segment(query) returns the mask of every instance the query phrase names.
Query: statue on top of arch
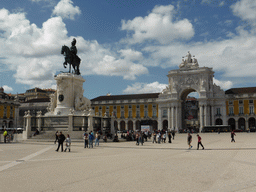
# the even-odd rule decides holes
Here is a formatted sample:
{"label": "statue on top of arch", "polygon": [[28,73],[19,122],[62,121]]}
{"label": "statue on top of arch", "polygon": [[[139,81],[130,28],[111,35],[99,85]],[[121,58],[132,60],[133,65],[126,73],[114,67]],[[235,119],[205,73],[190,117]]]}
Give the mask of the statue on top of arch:
{"label": "statue on top of arch", "polygon": [[197,59],[196,59],[194,55],[192,59],[192,57],[189,51],[188,50],[188,55],[187,53],[185,60],[183,56],[182,61],[182,62],[179,66],[180,69],[187,69],[191,68],[192,69],[197,68],[199,67]]}

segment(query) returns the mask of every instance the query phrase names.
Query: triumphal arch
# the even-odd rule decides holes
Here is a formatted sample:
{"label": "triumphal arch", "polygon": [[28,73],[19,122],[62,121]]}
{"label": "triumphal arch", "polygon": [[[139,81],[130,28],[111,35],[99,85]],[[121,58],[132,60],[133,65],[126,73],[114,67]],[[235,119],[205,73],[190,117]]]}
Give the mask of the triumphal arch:
{"label": "triumphal arch", "polygon": [[178,131],[184,128],[185,124],[185,120],[184,107],[187,96],[192,92],[197,92],[199,96],[198,100],[199,106],[198,123],[200,131],[206,126],[216,125],[216,121],[219,124],[226,125],[226,114],[225,93],[220,87],[213,83],[214,72],[212,68],[204,67],[199,67],[197,59],[188,52],[188,53],[182,60],[181,64],[179,65],[179,69],[169,71],[167,75],[169,79],[169,84],[159,95],[157,100],[158,104],[158,129],[165,129],[163,121],[167,122],[168,129],[174,129]]}

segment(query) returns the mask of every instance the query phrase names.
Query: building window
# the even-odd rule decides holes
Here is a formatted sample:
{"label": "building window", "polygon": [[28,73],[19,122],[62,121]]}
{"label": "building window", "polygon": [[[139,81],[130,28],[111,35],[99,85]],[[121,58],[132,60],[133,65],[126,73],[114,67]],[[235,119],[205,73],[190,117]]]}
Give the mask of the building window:
{"label": "building window", "polygon": [[109,117],[109,111],[106,111],[106,116]]}
{"label": "building window", "polygon": [[129,118],[132,118],[132,111],[129,111]]}
{"label": "building window", "polygon": [[156,108],[156,104],[153,104],[153,108]]}
{"label": "building window", "polygon": [[4,118],[6,118],[7,114],[7,108],[8,107],[4,106]]}
{"label": "building window", "polygon": [[153,110],[153,117],[157,117],[157,111],[155,110]]}
{"label": "building window", "polygon": [[239,114],[243,114],[244,112],[244,108],[243,107],[239,107]]}
{"label": "building window", "polygon": [[249,112],[250,114],[254,114],[254,106],[250,106],[249,108]]}
{"label": "building window", "polygon": [[144,105],[144,108],[147,108],[148,106],[149,105]]}
{"label": "building window", "polygon": [[229,115],[233,115],[234,113],[233,107],[229,107]]}
{"label": "building window", "polygon": [[121,109],[124,109],[124,106],[122,104]]}
{"label": "building window", "polygon": [[96,107],[92,107],[93,111],[95,108]]}
{"label": "building window", "polygon": [[103,107],[99,106],[99,110],[103,109],[101,108]]}
{"label": "building window", "polygon": [[165,108],[163,111],[163,117],[167,117],[167,110]]}
{"label": "building window", "polygon": [[253,104],[253,100],[249,100],[249,103],[252,104]]}
{"label": "building window", "polygon": [[109,106],[106,106],[107,111],[109,108]]}
{"label": "building window", "polygon": [[148,111],[146,109],[144,112],[144,118],[147,118],[148,116]]}
{"label": "building window", "polygon": [[141,107],[139,106],[138,104],[136,107],[137,109]]}
{"label": "building window", "polygon": [[239,100],[239,104],[243,104],[243,100]]}
{"label": "building window", "polygon": [[129,105],[129,109],[133,108],[132,107],[132,105]]}
{"label": "building window", "polygon": [[220,112],[220,108],[217,108],[217,115],[218,115],[222,114]]}
{"label": "building window", "polygon": [[114,106],[113,109],[116,109],[116,106]]}
{"label": "building window", "polygon": [[229,101],[229,105],[233,105],[233,101]]}
{"label": "building window", "polygon": [[124,111],[121,111],[121,118],[124,118]]}
{"label": "building window", "polygon": [[136,111],[136,118],[140,118],[140,111]]}

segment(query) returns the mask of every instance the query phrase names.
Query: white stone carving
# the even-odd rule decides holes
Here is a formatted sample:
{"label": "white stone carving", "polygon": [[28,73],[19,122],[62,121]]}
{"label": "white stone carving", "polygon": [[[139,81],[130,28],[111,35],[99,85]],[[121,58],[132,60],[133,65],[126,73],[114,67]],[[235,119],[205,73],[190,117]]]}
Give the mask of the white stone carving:
{"label": "white stone carving", "polygon": [[54,112],[55,107],[56,109],[57,103],[57,92],[55,92],[55,93],[50,95],[50,103],[49,103],[47,108],[48,112]]}
{"label": "white stone carving", "polygon": [[[159,96],[157,100],[158,104],[158,114],[159,112],[158,121],[159,129],[163,129],[162,124],[163,120],[168,120],[168,126],[171,125],[171,128],[177,127],[182,127],[184,119],[182,119],[182,103],[189,93],[195,91],[199,94],[199,105],[206,107],[201,109],[199,117],[200,123],[200,129],[205,126],[210,125],[214,125],[215,119],[214,109],[218,106],[223,110],[223,124],[225,125],[228,123],[225,121],[226,117],[224,116],[225,112],[225,92],[218,86],[213,83],[214,70],[212,72],[212,68],[204,67],[199,68],[198,62],[196,58],[192,58],[191,53],[190,55],[189,51],[185,58],[182,59],[182,63],[179,65],[179,69],[169,71],[167,75],[169,79],[169,86],[164,89]],[[163,110],[167,110],[167,106],[171,106],[168,113],[168,117],[162,117],[161,113]]]}
{"label": "white stone carving", "polygon": [[82,93],[83,91],[82,89],[82,92],[80,92],[78,93],[75,99],[75,110],[80,111],[85,110],[89,110],[91,106],[91,104],[90,100],[82,96],[84,95]]}
{"label": "white stone carving", "polygon": [[179,66],[180,69],[194,68],[198,68],[199,67],[197,59],[195,58],[193,58],[192,60],[191,55],[189,51],[187,55],[186,54],[186,59],[184,59],[183,57],[182,62]]}
{"label": "white stone carving", "polygon": [[202,79],[201,84],[201,90],[206,90],[207,88],[207,84],[205,79]]}

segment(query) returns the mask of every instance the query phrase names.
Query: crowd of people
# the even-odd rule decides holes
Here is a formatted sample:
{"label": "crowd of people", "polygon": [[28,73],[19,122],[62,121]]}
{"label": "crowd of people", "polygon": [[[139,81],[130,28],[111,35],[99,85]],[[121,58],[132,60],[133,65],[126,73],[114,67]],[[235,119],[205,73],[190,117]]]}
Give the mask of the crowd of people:
{"label": "crowd of people", "polygon": [[[172,138],[174,141],[175,135],[175,131],[172,131],[158,130],[151,133],[148,131],[134,131],[136,132],[131,131],[131,132],[127,131],[127,134],[122,133],[121,138],[125,139],[128,141],[135,141],[137,146],[142,145],[143,145],[145,141],[146,141],[152,137],[152,143],[158,143],[156,144],[167,143],[172,143]],[[102,136],[103,142],[107,142],[108,135],[107,134],[103,135],[99,131],[94,134],[91,130],[88,134],[86,131],[83,135],[84,144],[84,148],[93,148],[93,142],[95,147],[100,145],[98,144]],[[55,134],[55,139],[54,143],[58,142],[58,146],[56,150],[58,152],[61,147],[61,152],[71,151],[71,139],[69,134],[67,134],[67,137],[60,132],[57,131]],[[192,149],[192,133],[188,133],[187,139],[188,149]],[[200,135],[198,133],[197,135],[197,151],[199,148],[200,145],[204,151],[204,147],[202,143],[202,139]],[[233,130],[231,133],[231,142],[235,142],[234,136],[236,136]],[[119,142],[117,132],[114,137],[113,142]],[[6,142],[7,131],[6,133],[6,130],[3,134]],[[63,146],[64,142],[66,142],[66,146],[65,150],[63,150]]]}

